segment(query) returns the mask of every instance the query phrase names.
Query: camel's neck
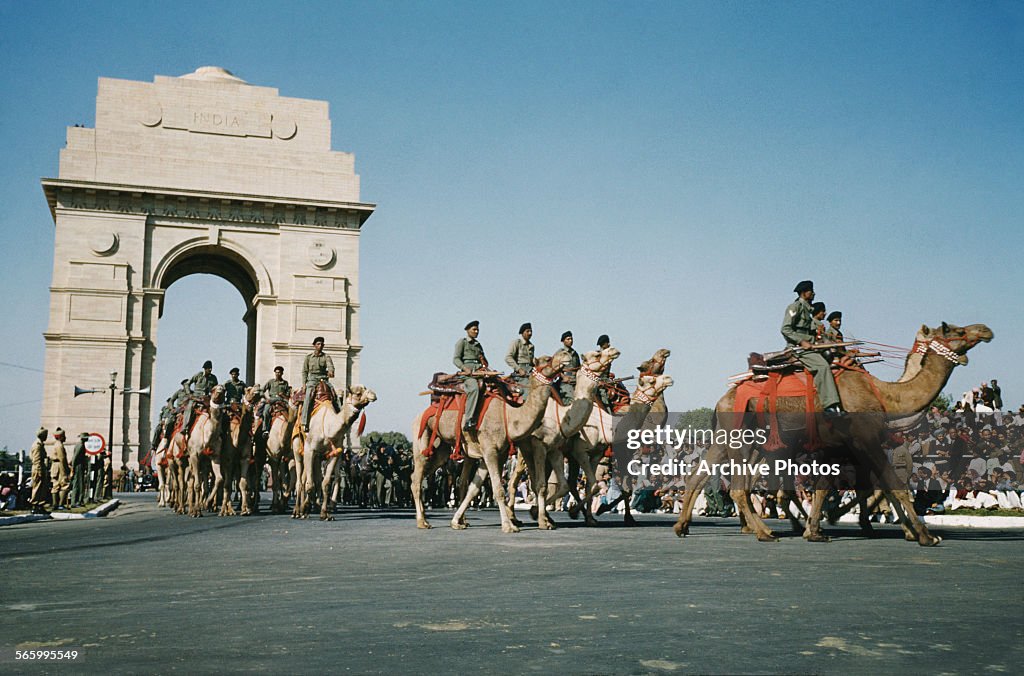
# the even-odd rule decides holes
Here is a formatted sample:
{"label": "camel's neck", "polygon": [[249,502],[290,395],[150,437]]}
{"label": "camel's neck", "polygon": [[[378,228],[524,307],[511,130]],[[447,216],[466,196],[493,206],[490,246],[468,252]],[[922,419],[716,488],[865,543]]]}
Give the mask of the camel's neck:
{"label": "camel's neck", "polygon": [[361,410],[349,402],[345,402],[342,407],[340,413],[335,413],[333,407],[325,406],[325,437],[337,442],[351,426]]}
{"label": "camel's neck", "polygon": [[587,376],[580,372],[577,376],[576,384],[574,390],[574,399],[592,399],[597,391],[598,385],[598,381]]}
{"label": "camel's neck", "polygon": [[547,403],[550,397],[551,389],[549,385],[535,381],[525,402],[521,407],[514,408],[503,402],[507,418],[508,434],[513,440],[517,440],[529,434],[540,424],[546,409]]}
{"label": "camel's neck", "polygon": [[[937,354],[927,354],[923,360],[917,373],[907,379],[894,382],[882,381],[870,375],[866,376],[873,379],[886,410],[891,414],[904,416],[925,410],[942,390],[953,371],[954,363]],[[912,367],[908,361],[908,369]]]}

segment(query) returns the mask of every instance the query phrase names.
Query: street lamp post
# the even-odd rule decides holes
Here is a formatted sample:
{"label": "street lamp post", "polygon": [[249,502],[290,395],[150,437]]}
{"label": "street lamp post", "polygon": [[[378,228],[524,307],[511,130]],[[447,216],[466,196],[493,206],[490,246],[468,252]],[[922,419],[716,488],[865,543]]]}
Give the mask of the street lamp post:
{"label": "street lamp post", "polygon": [[[111,499],[113,490],[113,476],[114,426],[114,413],[115,395],[117,388],[116,383],[117,371],[112,370],[109,374],[110,378],[110,383],[107,387],[110,393],[109,421],[107,442],[108,447],[102,459],[109,458],[109,463],[105,469],[101,468],[105,473],[104,498]],[[140,389],[122,388],[122,394],[132,394],[147,395],[151,392],[148,386]],[[102,388],[94,389],[81,388],[75,385],[74,394],[75,398],[82,394],[88,394],[101,392]]]}
{"label": "street lamp post", "polygon": [[109,447],[105,454],[104,463],[109,457],[109,463],[106,468],[106,484],[103,498],[108,499],[112,497],[113,479],[113,465],[112,456],[115,445],[113,436],[114,426],[114,409],[117,371],[112,370],[110,373],[110,403],[109,416],[108,439]]}

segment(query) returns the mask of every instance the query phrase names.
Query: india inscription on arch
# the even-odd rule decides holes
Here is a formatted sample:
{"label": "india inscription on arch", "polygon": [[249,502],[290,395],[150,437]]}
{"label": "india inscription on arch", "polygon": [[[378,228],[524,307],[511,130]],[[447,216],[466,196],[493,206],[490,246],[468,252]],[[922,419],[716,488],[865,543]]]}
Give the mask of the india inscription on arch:
{"label": "india inscription on arch", "polygon": [[[204,67],[182,77],[157,76],[152,83],[99,78],[95,128],[68,127],[66,147],[61,150],[58,177],[41,181],[56,228],[49,322],[47,329],[42,423],[50,428],[60,424],[69,435],[108,428],[109,401],[102,397],[73,397],[74,385],[93,386],[109,383],[109,371],[118,371],[118,386],[144,388],[152,383],[158,351],[158,324],[165,290],[177,279],[198,272],[220,275],[239,290],[247,304],[248,352],[245,380],[267,379],[274,364],[283,363],[291,374],[298,372],[314,335],[326,335],[336,363],[336,386],[343,387],[359,379],[358,260],[360,229],[376,205],[361,202],[353,154],[330,150],[331,131],[327,102],[278,96],[278,89],[251,85],[218,67]],[[114,462],[133,464],[148,450],[152,417],[149,397],[116,397]]]}

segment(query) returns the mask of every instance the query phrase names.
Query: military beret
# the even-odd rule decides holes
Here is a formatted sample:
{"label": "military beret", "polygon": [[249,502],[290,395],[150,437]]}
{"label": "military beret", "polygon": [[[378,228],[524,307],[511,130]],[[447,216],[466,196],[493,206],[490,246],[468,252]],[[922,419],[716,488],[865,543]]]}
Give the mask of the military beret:
{"label": "military beret", "polygon": [[809,280],[805,280],[798,283],[794,289],[794,292],[798,294],[804,293],[806,291],[813,290],[813,282]]}
{"label": "military beret", "polygon": [[472,321],[471,321],[465,325],[464,330],[468,330],[474,327],[479,327],[479,322],[478,320],[474,320]]}
{"label": "military beret", "polygon": [[81,432],[79,436],[79,437],[83,439],[87,439],[90,435],[90,433],[86,432]]}
{"label": "military beret", "polygon": [[212,361],[208,360],[203,363],[203,368],[206,369],[212,369],[213,365],[212,366]]}
{"label": "military beret", "polygon": [[314,338],[312,344],[314,345],[318,343],[324,343],[325,341],[324,337],[322,336],[316,336],[318,337]]}
{"label": "military beret", "polygon": [[608,335],[606,334],[602,334],[597,340],[597,345],[599,346],[603,344],[610,343],[610,339]]}
{"label": "military beret", "polygon": [[284,369],[284,367],[279,365],[277,366],[275,366],[273,370],[276,372],[280,371],[281,372],[283,373]]}
{"label": "military beret", "polygon": [[843,314],[839,311],[832,311],[827,317],[827,321],[831,322],[834,319],[841,319]]}
{"label": "military beret", "polygon": [[572,334],[573,335],[571,331],[565,331],[561,336],[560,340],[564,341],[567,338],[572,337]]}
{"label": "military beret", "polygon": [[812,314],[816,314],[820,312],[824,312],[826,309],[825,303],[821,302],[816,302],[811,305]]}
{"label": "military beret", "polygon": [[519,334],[521,334],[527,330],[532,330],[532,326],[530,322],[527,322],[522,324],[519,328]]}
{"label": "military beret", "polygon": [[237,367],[232,367],[234,368],[230,369],[229,374],[236,374],[240,373],[240,369]]}

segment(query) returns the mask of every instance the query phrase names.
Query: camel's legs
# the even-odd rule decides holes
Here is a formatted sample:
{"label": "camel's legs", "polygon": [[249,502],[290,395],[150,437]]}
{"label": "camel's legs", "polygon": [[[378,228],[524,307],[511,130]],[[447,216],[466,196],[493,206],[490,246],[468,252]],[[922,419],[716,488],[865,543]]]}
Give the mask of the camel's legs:
{"label": "camel's legs", "polygon": [[417,528],[428,529],[432,528],[426,517],[423,501],[423,478],[431,474],[449,458],[449,451],[445,445],[435,449],[430,457],[422,456],[422,446],[414,443],[414,465],[411,480],[412,495],[416,512]]}
{"label": "camel's legs", "polygon": [[[583,469],[586,480],[585,494],[580,498],[581,507],[583,511],[586,526],[596,526],[598,523],[591,510],[592,500],[597,491],[596,473],[589,454],[591,449],[585,440],[580,436],[575,436],[569,443],[569,450],[571,458]],[[570,490],[574,490],[574,486],[570,485]]]}
{"label": "camel's legs", "polygon": [[538,529],[543,530],[551,530],[556,528],[547,515],[547,476],[544,446],[537,440],[530,437],[519,442],[521,446],[521,451],[528,464],[528,471],[531,478],[532,487],[536,497],[537,517]]}
{"label": "camel's legs", "polygon": [[334,521],[333,513],[334,505],[332,489],[332,483],[335,483],[335,474],[338,463],[338,456],[334,455],[327,461],[327,466],[324,470],[321,485],[322,496],[320,516],[321,520]]}
{"label": "camel's legs", "polygon": [[[488,470],[486,465],[482,464],[478,467],[471,481],[466,490],[466,493],[451,520],[451,527],[458,530],[465,529],[468,525],[465,520],[465,513],[472,501],[480,491],[483,481],[487,478]],[[502,510],[505,506],[499,504],[499,510]],[[505,518],[503,514],[502,519],[504,528]],[[500,484],[500,475],[498,483]]]}
{"label": "camel's legs", "polygon": [[513,471],[512,470],[508,482],[507,494],[508,498],[508,505],[511,510],[514,510],[515,497],[518,486],[522,478],[523,474],[527,472],[527,466],[522,445],[517,450]]}

